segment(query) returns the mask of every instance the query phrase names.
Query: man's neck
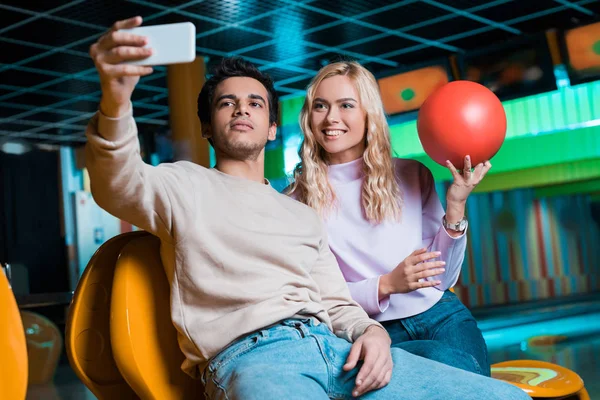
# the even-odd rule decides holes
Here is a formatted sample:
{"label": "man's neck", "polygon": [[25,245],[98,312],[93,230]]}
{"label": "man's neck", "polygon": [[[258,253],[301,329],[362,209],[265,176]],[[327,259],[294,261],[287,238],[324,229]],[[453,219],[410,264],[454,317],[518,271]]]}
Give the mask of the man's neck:
{"label": "man's neck", "polygon": [[215,168],[220,171],[226,174],[254,181],[261,183],[265,183],[264,172],[264,158],[260,157],[256,160],[248,160],[244,161],[229,159],[218,159]]}

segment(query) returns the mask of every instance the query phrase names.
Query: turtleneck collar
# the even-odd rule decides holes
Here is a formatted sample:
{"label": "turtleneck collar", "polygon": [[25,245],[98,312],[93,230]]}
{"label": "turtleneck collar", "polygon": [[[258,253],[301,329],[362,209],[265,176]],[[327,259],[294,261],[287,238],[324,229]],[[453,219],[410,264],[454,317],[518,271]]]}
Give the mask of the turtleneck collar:
{"label": "turtleneck collar", "polygon": [[328,168],[328,176],[329,180],[333,183],[345,183],[361,179],[364,175],[363,170],[363,158],[361,157],[357,159],[346,163],[329,165]]}

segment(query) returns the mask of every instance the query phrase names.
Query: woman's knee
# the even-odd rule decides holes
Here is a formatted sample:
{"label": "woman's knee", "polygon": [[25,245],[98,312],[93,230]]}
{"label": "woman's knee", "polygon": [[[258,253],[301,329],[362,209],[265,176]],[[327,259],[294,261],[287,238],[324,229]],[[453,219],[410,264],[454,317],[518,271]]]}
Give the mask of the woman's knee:
{"label": "woman's knee", "polygon": [[439,362],[464,370],[478,374],[482,374],[482,369],[477,360],[474,356],[464,351],[456,349],[434,341],[435,345],[432,350],[434,358],[433,359]]}

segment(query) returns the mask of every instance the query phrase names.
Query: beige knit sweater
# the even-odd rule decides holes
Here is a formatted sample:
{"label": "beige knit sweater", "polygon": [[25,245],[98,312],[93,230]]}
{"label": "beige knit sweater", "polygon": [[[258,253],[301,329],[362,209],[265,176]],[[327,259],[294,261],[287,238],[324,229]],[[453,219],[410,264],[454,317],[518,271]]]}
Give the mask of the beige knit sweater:
{"label": "beige knit sweater", "polygon": [[87,133],[86,163],[90,176],[93,196],[97,203],[110,213],[156,235],[161,241],[161,256],[171,287],[170,301],[172,320],[179,334],[179,344],[186,358],[182,369],[192,376],[197,376],[208,360],[238,338],[288,318],[312,318],[329,326],[335,334],[350,341],[355,340],[369,325],[376,324],[351,297],[345,281],[329,248],[320,218],[312,209],[274,190],[271,186],[229,175],[188,162],[162,164],[156,167],[145,164],[140,157],[136,126],[131,112],[115,120],[98,113],[89,122]]}

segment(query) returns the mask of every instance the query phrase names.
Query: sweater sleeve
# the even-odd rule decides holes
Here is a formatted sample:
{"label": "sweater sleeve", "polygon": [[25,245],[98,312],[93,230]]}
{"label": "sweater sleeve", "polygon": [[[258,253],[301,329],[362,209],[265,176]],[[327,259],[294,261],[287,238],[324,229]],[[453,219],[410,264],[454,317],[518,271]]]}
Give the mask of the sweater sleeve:
{"label": "sweater sleeve", "polygon": [[[350,291],[352,299],[358,303],[367,313],[370,316],[372,316],[385,312],[389,306],[389,297],[379,302],[379,284],[380,276],[376,276],[371,278],[366,279],[356,282],[347,282],[347,285]],[[294,193],[287,193],[290,187],[289,185],[284,191],[287,195],[296,200],[298,196]]]}
{"label": "sweater sleeve", "polygon": [[353,299],[366,311],[369,316],[374,316],[385,312],[389,306],[389,296],[380,301],[379,298],[379,286],[380,276],[374,276],[376,277],[369,278],[356,282],[347,282],[348,286]]}
{"label": "sweater sleeve", "polygon": [[441,223],[445,213],[435,188],[434,180],[430,170],[426,166],[420,165],[420,180],[422,195],[422,244],[430,251],[440,251],[441,255],[440,259],[446,262],[444,273],[427,279],[432,280],[440,280],[441,284],[437,286],[438,289],[444,291],[454,286],[459,278],[467,242],[466,231],[458,237],[451,237]]}
{"label": "sweater sleeve", "polygon": [[311,275],[319,287],[321,295],[321,302],[326,309],[330,317],[332,323],[333,331],[337,336],[352,342],[362,335],[368,326],[375,325],[383,328],[379,323],[369,318],[368,316],[358,303],[353,300],[345,280],[339,268],[336,260],[328,245],[327,235],[324,230],[319,251],[319,256],[311,272]]}
{"label": "sweater sleeve", "polygon": [[[175,242],[173,212],[174,208],[194,209],[190,206],[191,199],[174,195],[180,192],[177,188],[189,184],[189,177],[183,168],[178,168],[173,164],[165,164],[155,167],[144,163],[141,157],[136,125],[131,108],[128,113],[118,118],[109,118],[99,112],[91,119],[86,131],[88,141],[86,145],[86,166],[90,176],[92,195],[97,204],[111,214],[153,234],[170,243]],[[176,221],[181,225],[187,221]]]}

